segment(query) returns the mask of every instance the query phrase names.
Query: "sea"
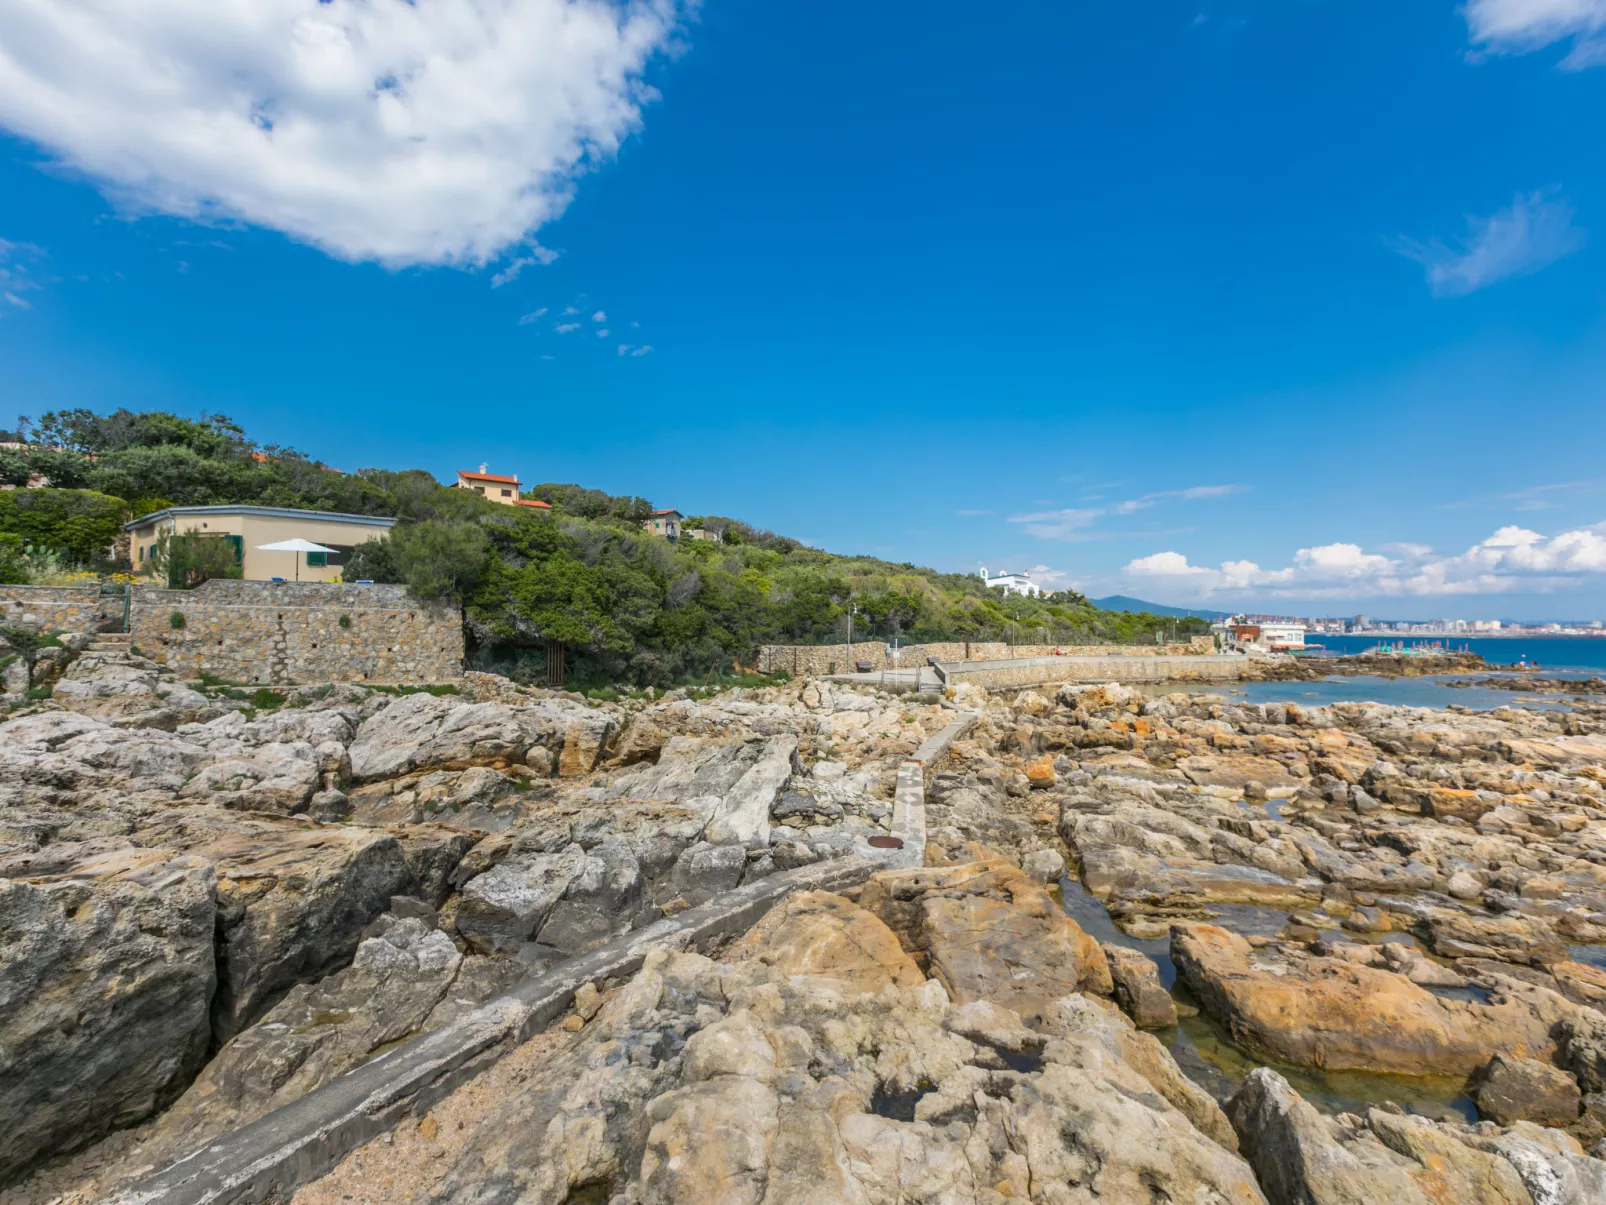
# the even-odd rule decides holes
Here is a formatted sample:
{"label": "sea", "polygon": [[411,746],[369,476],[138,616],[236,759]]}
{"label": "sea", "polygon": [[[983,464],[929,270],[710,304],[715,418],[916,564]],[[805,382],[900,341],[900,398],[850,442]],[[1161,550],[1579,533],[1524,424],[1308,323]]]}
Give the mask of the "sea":
{"label": "sea", "polygon": [[1392,637],[1313,634],[1307,637],[1307,645],[1321,645],[1329,652],[1341,655],[1359,654],[1383,647],[1437,647],[1456,652],[1465,651],[1480,655],[1491,665],[1508,665],[1523,661],[1541,666],[1546,676],[1606,676],[1606,637],[1507,637],[1485,638],[1459,637]]}
{"label": "sea", "polygon": [[[1313,707],[1338,702],[1375,702],[1394,706],[1447,707],[1454,704],[1482,711],[1507,706],[1551,709],[1568,707],[1567,695],[1508,691],[1478,686],[1454,686],[1450,683],[1468,681],[1468,675],[1400,678],[1336,676],[1309,682],[1247,682],[1224,687],[1199,688],[1247,702],[1294,702]],[[1360,654],[1386,645],[1410,647],[1436,645],[1449,651],[1467,651],[1483,656],[1491,668],[1523,662],[1541,667],[1543,677],[1583,679],[1606,675],[1606,637],[1472,638],[1341,636],[1321,634],[1306,638],[1336,655]],[[1493,668],[1472,677],[1498,677],[1501,671]]]}

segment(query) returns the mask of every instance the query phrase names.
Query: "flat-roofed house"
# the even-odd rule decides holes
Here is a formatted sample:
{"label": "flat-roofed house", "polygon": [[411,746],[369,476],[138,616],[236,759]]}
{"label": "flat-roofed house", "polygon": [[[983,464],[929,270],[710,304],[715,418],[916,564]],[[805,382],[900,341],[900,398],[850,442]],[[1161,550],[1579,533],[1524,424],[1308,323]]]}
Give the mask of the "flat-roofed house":
{"label": "flat-roofed house", "polygon": [[[396,518],[247,505],[169,507],[129,521],[124,527],[130,538],[130,556],[136,573],[150,573],[152,550],[161,532],[201,535],[222,540],[233,550],[245,580],[264,580],[338,581],[354,547],[375,538],[387,538]],[[327,553],[260,550],[260,546],[299,538],[334,550]]]}
{"label": "flat-roofed house", "polygon": [[520,500],[520,482],[516,475],[498,475],[487,472],[487,465],[482,464],[477,472],[458,470],[456,488],[472,490],[494,502],[510,505],[518,504]]}
{"label": "flat-roofed house", "polygon": [[681,534],[681,525],[685,517],[675,509],[655,510],[650,517],[643,521],[643,529],[652,534],[659,535],[671,540],[678,540]]}

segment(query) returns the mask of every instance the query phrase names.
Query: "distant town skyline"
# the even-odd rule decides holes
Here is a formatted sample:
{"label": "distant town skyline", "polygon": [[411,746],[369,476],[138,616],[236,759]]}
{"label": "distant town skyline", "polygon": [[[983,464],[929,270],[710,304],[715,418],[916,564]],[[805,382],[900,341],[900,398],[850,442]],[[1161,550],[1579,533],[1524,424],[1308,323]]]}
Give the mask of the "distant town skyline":
{"label": "distant town skyline", "polygon": [[[342,469],[423,467],[445,482],[466,465],[634,495],[690,515],[727,514],[823,548],[958,571],[1029,571],[1043,587],[1140,596],[1180,607],[1541,618],[1606,615],[1605,301],[1601,292],[1606,166],[1580,128],[1606,101],[1599,4],[1226,0],[1032,8],[1028,28],[946,0],[910,12],[827,0],[807,9],[679,0],[477,8],[462,0],[356,10],[342,1],[277,0],[259,11],[148,0],[137,8],[21,5],[0,9],[0,424],[70,406],[216,412]],[[463,33],[448,62],[422,22],[455,16]]]}

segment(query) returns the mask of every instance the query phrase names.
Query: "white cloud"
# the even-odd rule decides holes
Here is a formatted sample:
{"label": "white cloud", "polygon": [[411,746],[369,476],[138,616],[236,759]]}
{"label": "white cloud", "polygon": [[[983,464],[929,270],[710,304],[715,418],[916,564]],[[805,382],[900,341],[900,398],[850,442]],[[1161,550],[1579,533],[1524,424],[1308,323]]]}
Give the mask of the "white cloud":
{"label": "white cloud", "polygon": [[564,334],[569,333],[575,330],[579,329],[580,323],[569,322],[565,323],[556,324],[554,329],[557,333]]}
{"label": "white cloud", "polygon": [[1078,538],[1104,512],[1100,509],[1076,509],[1072,508],[1023,514],[1008,517],[1008,522],[1022,524],[1028,533],[1041,539],[1068,540]]}
{"label": "white cloud", "polygon": [[1070,585],[1070,575],[1064,571],[1053,569],[1046,565],[1038,564],[1030,568],[1027,572],[1034,582],[1041,587],[1056,589],[1063,585]]}
{"label": "white cloud", "polygon": [[1100,518],[1108,515],[1127,516],[1153,507],[1163,500],[1173,499],[1192,500],[1220,497],[1240,492],[1248,487],[1240,485],[1215,485],[1154,492],[1107,506],[1059,509],[1009,516],[1006,521],[1023,525],[1029,534],[1044,539],[1075,541],[1104,538],[1122,533],[1093,533],[1088,530]]}
{"label": "white cloud", "polygon": [[1559,41],[1572,39],[1573,47],[1562,66],[1574,69],[1584,68],[1606,60],[1606,42],[1601,38],[1606,26],[1606,0],[1469,0],[1464,9],[1472,42],[1488,53],[1526,53]]}
{"label": "white cloud", "polygon": [[1172,577],[1186,577],[1204,575],[1214,575],[1214,570],[1190,565],[1184,554],[1168,551],[1136,559],[1126,566],[1126,573],[1137,576]]}
{"label": "white cloud", "polygon": [[610,333],[609,329],[603,328],[595,331],[596,337],[608,337]]}
{"label": "white cloud", "polygon": [[517,278],[524,268],[532,264],[549,265],[558,258],[558,253],[537,244],[532,244],[531,254],[514,258],[505,269],[493,275],[491,282],[492,288],[499,288]]}
{"label": "white cloud", "polygon": [[619,344],[617,352],[618,356],[640,357],[651,353],[653,349],[651,345],[634,346],[629,344]]}
{"label": "white cloud", "polygon": [[1267,571],[1252,561],[1225,561],[1219,568],[1191,565],[1183,554],[1169,550],[1130,561],[1124,571],[1129,577],[1161,582],[1180,592],[1199,597],[1249,592],[1268,597],[1392,597],[1499,593],[1512,591],[1551,592],[1581,583],[1591,575],[1606,574],[1606,524],[1563,532],[1551,537],[1515,525],[1503,527],[1458,556],[1437,555],[1427,545],[1389,544],[1389,555],[1365,552],[1359,545],[1343,542],[1297,550],[1291,566]]}
{"label": "white cloud", "polygon": [[547,306],[522,315],[518,320],[518,325],[528,325],[537,321],[548,312]]}
{"label": "white cloud", "polygon": [[0,296],[14,308],[25,310],[33,307],[21,294],[39,289],[41,285],[29,274],[28,263],[41,257],[43,253],[34,245],[0,239]]}
{"label": "white cloud", "polygon": [[599,310],[592,315],[592,321],[599,323],[606,321],[606,312]]}
{"label": "white cloud", "polygon": [[280,231],[342,258],[396,264],[486,263],[564,211],[578,175],[612,157],[656,94],[642,79],[649,61],[672,45],[695,0],[472,0],[253,0],[249,3],[192,0],[53,0],[0,4],[0,126],[43,146],[134,208],[202,220],[240,220]]}
{"label": "white cloud", "polygon": [[1428,283],[1435,296],[1462,296],[1504,279],[1535,273],[1584,246],[1585,234],[1572,224],[1574,209],[1551,189],[1516,195],[1512,206],[1486,218],[1469,218],[1467,237],[1454,247],[1435,242],[1427,244],[1407,239],[1394,240],[1395,250],[1424,266]]}

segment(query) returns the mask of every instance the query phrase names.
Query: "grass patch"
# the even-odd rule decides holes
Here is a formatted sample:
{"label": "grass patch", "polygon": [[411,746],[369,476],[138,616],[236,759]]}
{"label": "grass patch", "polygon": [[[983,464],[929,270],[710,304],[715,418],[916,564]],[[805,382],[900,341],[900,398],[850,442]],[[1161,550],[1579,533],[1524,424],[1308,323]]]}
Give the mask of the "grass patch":
{"label": "grass patch", "polygon": [[283,706],[286,700],[284,695],[268,687],[262,687],[249,694],[249,702],[255,708],[261,710],[272,710]]}
{"label": "grass patch", "polygon": [[406,685],[393,685],[365,684],[370,691],[382,694],[399,696],[426,693],[436,697],[461,695],[461,691],[457,686],[448,684]]}
{"label": "grass patch", "polygon": [[51,698],[53,688],[47,684],[30,688],[27,692],[25,696],[28,701],[42,701]]}

